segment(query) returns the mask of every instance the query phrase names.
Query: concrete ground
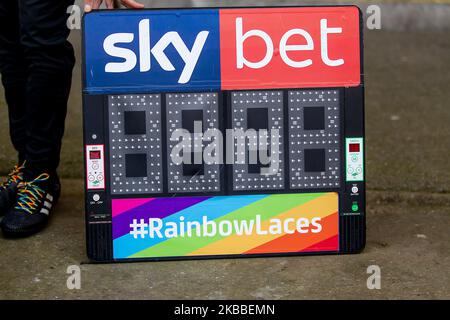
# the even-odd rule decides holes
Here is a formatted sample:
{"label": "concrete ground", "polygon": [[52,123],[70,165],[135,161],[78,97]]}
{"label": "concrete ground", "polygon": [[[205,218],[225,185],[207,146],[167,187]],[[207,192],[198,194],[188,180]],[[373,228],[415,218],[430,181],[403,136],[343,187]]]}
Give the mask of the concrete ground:
{"label": "concrete ground", "polygon": [[[64,180],[64,196],[51,224],[44,232],[31,238],[18,241],[0,240],[0,251],[2,256],[0,262],[0,298],[9,299],[214,299],[399,299],[407,298],[418,299],[450,298],[450,218],[449,211],[450,201],[447,196],[423,193],[370,191],[368,195],[368,223],[367,248],[360,255],[266,258],[115,264],[81,264],[81,290],[67,290],[66,283],[68,266],[86,261],[84,249],[84,230],[82,214],[82,182],[78,180]],[[369,290],[366,286],[368,265],[378,265],[381,269],[381,290]]]}
{"label": "concrete ground", "polygon": [[[450,89],[450,38],[446,32],[414,32],[366,31],[365,48],[367,178],[367,246],[363,253],[357,255],[166,262],[98,265],[86,264],[84,237],[81,140],[80,64],[75,69],[61,169],[64,178],[62,199],[48,228],[40,234],[30,238],[15,241],[0,239],[0,299],[88,299],[92,298],[183,299],[304,299],[308,298],[353,299],[392,299],[411,298],[415,299],[450,298],[450,168],[448,163],[450,140]],[[8,140],[5,107],[0,109],[0,167],[0,175],[14,162]],[[369,290],[366,285],[367,269],[371,264],[381,267],[381,290]],[[68,265],[81,265],[81,290],[67,290]],[[79,30],[70,37],[80,53]]]}

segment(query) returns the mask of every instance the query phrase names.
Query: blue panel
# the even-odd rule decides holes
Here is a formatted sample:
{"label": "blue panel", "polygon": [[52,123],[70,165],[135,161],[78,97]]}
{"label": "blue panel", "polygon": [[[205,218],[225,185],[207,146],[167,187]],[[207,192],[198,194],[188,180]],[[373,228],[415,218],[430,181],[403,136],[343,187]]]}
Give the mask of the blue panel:
{"label": "blue panel", "polygon": [[[217,9],[206,10],[158,10],[141,12],[137,11],[95,12],[85,15],[84,25],[85,65],[85,92],[94,93],[159,92],[207,90],[220,90],[220,54],[219,15]],[[199,55],[194,54],[194,48],[198,48]],[[179,51],[184,52],[185,59],[180,55]],[[195,66],[190,73],[188,66]],[[187,58],[190,63],[184,63]],[[161,66],[165,64],[165,70]]]}

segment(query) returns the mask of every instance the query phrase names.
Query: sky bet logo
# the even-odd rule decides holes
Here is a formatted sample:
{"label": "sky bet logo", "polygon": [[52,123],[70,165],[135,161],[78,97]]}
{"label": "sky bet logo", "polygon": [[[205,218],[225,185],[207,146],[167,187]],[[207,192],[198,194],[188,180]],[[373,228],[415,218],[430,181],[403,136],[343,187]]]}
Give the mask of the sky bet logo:
{"label": "sky bet logo", "polygon": [[88,92],[119,92],[142,91],[152,92],[276,88],[357,86],[360,82],[360,52],[359,13],[357,7],[310,7],[304,8],[203,9],[135,11],[115,13],[94,12],[85,16],[86,86]]}
{"label": "sky bet logo", "polygon": [[[182,59],[185,65],[178,81],[181,84],[187,83],[190,79],[209,33],[208,31],[202,31],[196,36],[192,49],[188,48],[183,40],[177,32],[174,31],[166,32],[151,49],[150,38],[150,19],[144,19],[139,22],[139,72],[147,72],[151,70],[151,57],[152,55],[163,70],[171,72],[176,70],[165,52],[166,48],[171,44]],[[105,72],[116,73],[121,73],[130,71],[135,68],[137,61],[136,55],[132,50],[118,47],[117,44],[124,43],[131,43],[134,39],[134,33],[115,33],[105,38],[103,45],[104,49],[107,54],[113,57],[123,58],[125,62],[110,62],[105,65]]]}

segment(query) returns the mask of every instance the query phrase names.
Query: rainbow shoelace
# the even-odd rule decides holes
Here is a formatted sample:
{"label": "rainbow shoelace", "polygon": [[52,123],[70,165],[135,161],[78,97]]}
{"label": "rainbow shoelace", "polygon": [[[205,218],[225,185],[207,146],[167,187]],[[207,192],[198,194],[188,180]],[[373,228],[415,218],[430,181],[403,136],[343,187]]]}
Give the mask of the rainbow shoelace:
{"label": "rainbow shoelace", "polygon": [[21,165],[15,165],[15,166],[11,172],[11,173],[8,174],[8,179],[0,185],[0,188],[6,188],[13,183],[14,183],[18,184],[22,182],[23,178],[23,172],[22,172],[25,167],[25,162]]}
{"label": "rainbow shoelace", "polygon": [[43,173],[33,180],[29,182],[24,181],[19,187],[18,199],[16,204],[15,209],[20,210],[26,211],[30,214],[33,214],[33,212],[40,203],[45,193],[45,191],[38,186],[38,183],[45,181],[49,179],[49,175],[47,173]]}

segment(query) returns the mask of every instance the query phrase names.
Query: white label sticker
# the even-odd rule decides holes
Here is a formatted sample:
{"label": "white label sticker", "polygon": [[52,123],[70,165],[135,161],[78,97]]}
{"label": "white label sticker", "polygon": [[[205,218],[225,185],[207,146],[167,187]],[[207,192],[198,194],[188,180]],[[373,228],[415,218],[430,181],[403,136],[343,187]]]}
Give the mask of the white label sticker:
{"label": "white label sticker", "polygon": [[346,181],[364,181],[363,153],[363,138],[346,138]]}
{"label": "white label sticker", "polygon": [[105,182],[104,159],[104,145],[86,145],[86,168],[87,189],[105,189]]}

